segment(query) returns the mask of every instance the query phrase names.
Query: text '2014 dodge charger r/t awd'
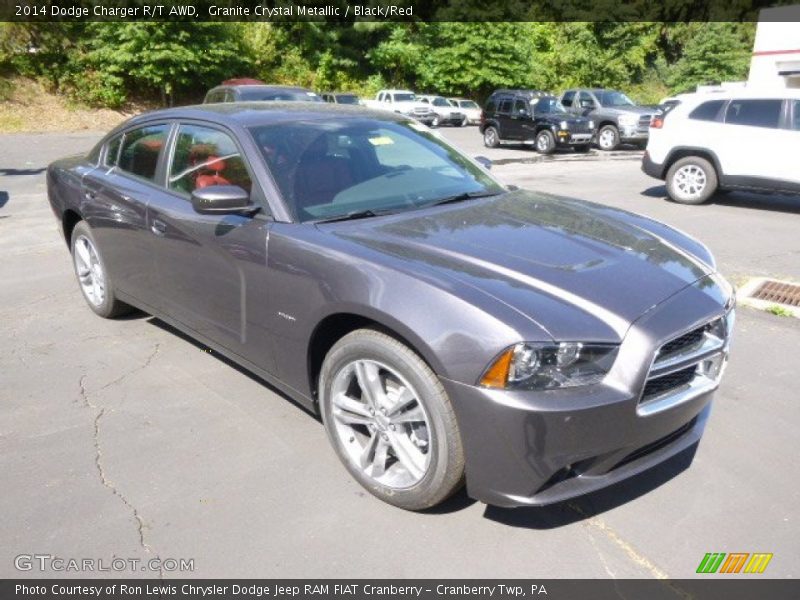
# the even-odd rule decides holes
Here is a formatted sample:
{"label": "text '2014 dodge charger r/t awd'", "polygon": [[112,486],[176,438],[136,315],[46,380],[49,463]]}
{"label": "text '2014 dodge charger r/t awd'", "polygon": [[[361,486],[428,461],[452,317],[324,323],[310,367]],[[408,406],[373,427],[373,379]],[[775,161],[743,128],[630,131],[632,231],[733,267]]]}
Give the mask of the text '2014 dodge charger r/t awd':
{"label": "text '2014 dodge charger r/t awd'", "polygon": [[352,476],[377,497],[406,509],[423,509],[441,503],[465,482],[469,496],[500,506],[546,505],[598,489],[640,472],[694,445],[700,439],[727,357],[733,318],[733,294],[704,245],[658,222],[600,205],[525,191],[508,191],[480,166],[413,119],[384,111],[307,103],[234,103],[163,110],[135,117],[112,131],[87,155],[55,161],[47,173],[49,198],[72,254],[79,285],[92,311],[109,318],[135,306],[173,325],[266,380],[322,418],[333,447]]}

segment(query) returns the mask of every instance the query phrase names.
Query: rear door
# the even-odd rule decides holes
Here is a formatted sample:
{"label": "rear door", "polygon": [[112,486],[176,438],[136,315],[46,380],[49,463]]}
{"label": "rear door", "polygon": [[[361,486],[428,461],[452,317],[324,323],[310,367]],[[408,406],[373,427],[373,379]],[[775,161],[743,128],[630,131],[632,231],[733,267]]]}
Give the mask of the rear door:
{"label": "rear door", "polygon": [[726,107],[724,117],[724,129],[715,146],[725,176],[735,178],[731,184],[754,185],[767,184],[769,180],[779,179],[786,176],[784,165],[787,161],[788,151],[788,131],[781,128],[784,121],[784,102],[780,99],[768,99],[747,98],[731,100]]}
{"label": "rear door", "polygon": [[527,100],[522,98],[515,98],[512,110],[512,120],[516,129],[515,139],[527,140],[531,140],[535,139],[535,129],[530,106]]}
{"label": "rear door", "polygon": [[[272,370],[272,354],[265,335],[258,335],[264,321],[258,314],[266,301],[266,248],[271,219],[265,216],[266,201],[240,146],[231,131],[205,122],[183,122],[175,125],[161,193],[150,202],[148,213],[148,226],[155,251],[155,273],[160,292],[159,308],[166,314],[204,337],[245,357],[267,371]],[[230,214],[224,215],[198,214],[192,207],[190,196],[195,189],[215,185],[237,185],[249,191],[254,202],[264,208],[259,215]]]}
{"label": "rear door", "polygon": [[167,123],[156,123],[130,128],[109,140],[101,155],[101,167],[88,174],[83,181],[85,198],[91,210],[85,216],[103,253],[107,268],[119,291],[130,296],[141,304],[152,306],[156,299],[156,284],[152,270],[152,249],[148,233],[147,205],[160,192],[157,185],[158,169],[171,126]]}
{"label": "rear door", "polygon": [[519,131],[511,117],[513,102],[509,96],[500,96],[498,100],[496,116],[501,139],[510,140],[519,139]]}

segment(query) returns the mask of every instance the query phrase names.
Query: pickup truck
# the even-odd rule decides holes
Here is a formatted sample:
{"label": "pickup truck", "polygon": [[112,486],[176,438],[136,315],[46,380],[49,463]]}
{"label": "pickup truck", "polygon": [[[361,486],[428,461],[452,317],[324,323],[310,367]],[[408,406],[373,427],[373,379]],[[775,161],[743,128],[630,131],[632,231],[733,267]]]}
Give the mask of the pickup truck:
{"label": "pickup truck", "polygon": [[597,144],[600,149],[606,151],[614,150],[622,143],[633,144],[642,147],[646,146],[649,135],[649,125],[652,116],[660,111],[656,108],[638,105],[621,92],[613,90],[597,88],[568,89],[561,97],[561,103],[568,112],[590,118],[597,124]]}
{"label": "pickup truck", "polygon": [[386,110],[406,115],[411,117],[428,125],[432,125],[437,119],[437,114],[428,104],[418,101],[414,92],[407,90],[393,90],[382,90],[377,93],[374,100],[366,100],[365,103],[368,108]]}

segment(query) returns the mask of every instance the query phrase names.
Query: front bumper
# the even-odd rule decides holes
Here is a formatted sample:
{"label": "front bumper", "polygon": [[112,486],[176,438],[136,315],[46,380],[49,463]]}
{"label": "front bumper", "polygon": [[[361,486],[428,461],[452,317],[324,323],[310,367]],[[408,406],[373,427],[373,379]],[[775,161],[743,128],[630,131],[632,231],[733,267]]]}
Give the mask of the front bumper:
{"label": "front bumper", "polygon": [[643,172],[651,177],[662,180],[664,179],[663,174],[664,170],[662,164],[654,162],[647,151],[644,154],[641,167]]}
{"label": "front bumper", "polygon": [[619,129],[620,137],[620,141],[624,143],[647,141],[649,137],[649,127],[645,128],[638,125],[628,126],[620,125]]}
{"label": "front bumper", "polygon": [[562,147],[569,146],[586,144],[590,144],[594,136],[594,132],[588,132],[574,133],[567,130],[560,130],[556,132],[556,137],[557,145]]}
{"label": "front bumper", "polygon": [[[724,314],[727,300],[720,289],[708,285],[709,278],[704,278],[707,288],[697,284],[678,294],[641,318],[631,328],[621,345],[616,363],[602,384],[540,392],[494,390],[443,379],[443,384],[453,402],[465,451],[467,491],[470,496],[488,504],[505,507],[546,505],[559,502],[603,488],[642,472],[697,444],[702,436],[719,375],[691,393],[676,394],[674,402],[659,402],[654,410],[644,409],[639,399],[650,372],[650,365],[658,348],[686,329],[675,321],[695,328]],[[719,352],[722,362],[727,358],[727,345]]]}

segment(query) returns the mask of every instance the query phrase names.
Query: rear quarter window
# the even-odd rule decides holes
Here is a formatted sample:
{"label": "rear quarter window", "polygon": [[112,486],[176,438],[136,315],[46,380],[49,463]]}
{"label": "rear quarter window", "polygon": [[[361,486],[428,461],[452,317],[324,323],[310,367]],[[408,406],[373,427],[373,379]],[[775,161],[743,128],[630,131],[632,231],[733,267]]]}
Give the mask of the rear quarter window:
{"label": "rear quarter window", "polygon": [[164,124],[143,127],[126,132],[121,147],[117,167],[123,171],[149,181],[155,181],[156,174],[159,158],[164,147],[169,129],[169,125]]}
{"label": "rear quarter window", "polygon": [[691,111],[688,118],[695,120],[710,121],[717,120],[719,113],[725,102],[725,100],[716,100],[712,101],[708,101],[701,104]]}
{"label": "rear quarter window", "polygon": [[109,167],[117,165],[121,143],[124,135],[120,134],[111,139],[107,144],[104,164]]}

